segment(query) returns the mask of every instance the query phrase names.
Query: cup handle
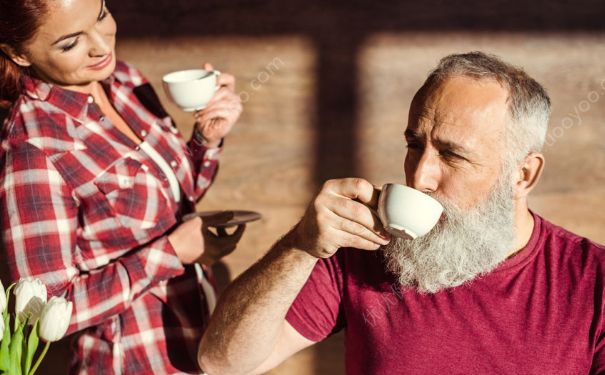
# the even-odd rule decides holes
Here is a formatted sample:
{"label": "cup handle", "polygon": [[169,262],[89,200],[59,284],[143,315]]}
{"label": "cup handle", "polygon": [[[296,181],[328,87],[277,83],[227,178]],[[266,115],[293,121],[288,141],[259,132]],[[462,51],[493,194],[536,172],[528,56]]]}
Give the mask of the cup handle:
{"label": "cup handle", "polygon": [[[214,75],[217,77],[222,73],[218,70],[213,70],[212,73]],[[217,84],[215,88],[215,92],[219,90],[220,89],[220,85]]]}
{"label": "cup handle", "polygon": [[387,186],[390,184],[385,184],[381,187],[379,195],[377,207],[375,211],[381,222],[384,228],[388,228],[388,224],[384,210],[384,206],[386,198],[386,194]]}

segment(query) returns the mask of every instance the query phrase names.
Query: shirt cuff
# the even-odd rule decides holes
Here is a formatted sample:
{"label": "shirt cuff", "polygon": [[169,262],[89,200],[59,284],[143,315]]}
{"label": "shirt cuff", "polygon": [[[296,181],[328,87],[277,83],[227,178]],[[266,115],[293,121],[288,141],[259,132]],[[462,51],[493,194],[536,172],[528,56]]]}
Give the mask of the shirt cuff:
{"label": "shirt cuff", "polygon": [[224,142],[224,138],[222,138],[218,146],[216,147],[209,147],[207,146],[208,142],[207,141],[204,137],[202,133],[197,126],[194,125],[194,130],[192,134],[192,142],[196,144],[197,146],[204,147],[208,149],[217,148],[222,148]]}
{"label": "shirt cuff", "polygon": [[[185,272],[185,268],[179,259],[167,236],[165,236],[155,241],[142,251],[136,252],[132,258],[128,259],[127,263],[132,263],[127,267],[129,273],[133,271],[139,275],[131,275],[136,280],[144,284],[155,285],[160,282],[181,275]],[[144,289],[147,285],[140,285]]]}
{"label": "shirt cuff", "polygon": [[221,152],[223,148],[224,144],[224,137],[220,143],[217,147],[208,147],[200,132],[196,128],[192,134],[190,141],[188,143],[191,155],[194,161],[207,160],[216,160]]}

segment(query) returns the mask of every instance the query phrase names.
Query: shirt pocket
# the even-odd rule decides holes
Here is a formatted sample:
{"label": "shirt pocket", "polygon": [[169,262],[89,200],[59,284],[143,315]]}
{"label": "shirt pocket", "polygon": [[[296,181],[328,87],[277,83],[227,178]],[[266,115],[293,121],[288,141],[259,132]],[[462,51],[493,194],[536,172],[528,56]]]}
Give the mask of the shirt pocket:
{"label": "shirt pocket", "polygon": [[125,157],[115,162],[95,179],[94,183],[104,197],[103,203],[107,205],[111,213],[123,226],[135,229],[159,229],[158,224],[165,221],[167,214],[173,214],[169,201],[158,179],[153,176],[146,165],[130,157]]}

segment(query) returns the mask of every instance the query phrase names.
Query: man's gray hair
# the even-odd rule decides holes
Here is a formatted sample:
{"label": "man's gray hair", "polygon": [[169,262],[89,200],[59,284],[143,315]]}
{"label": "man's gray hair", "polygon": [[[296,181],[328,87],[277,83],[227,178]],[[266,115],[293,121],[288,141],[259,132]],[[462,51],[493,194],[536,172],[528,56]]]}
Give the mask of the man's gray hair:
{"label": "man's gray hair", "polygon": [[434,89],[449,78],[457,76],[465,76],[480,79],[491,79],[496,81],[508,90],[509,94],[507,101],[510,120],[507,129],[507,142],[506,146],[509,152],[505,161],[517,164],[532,152],[540,152],[544,145],[550,114],[550,99],[545,90],[540,84],[521,69],[505,62],[493,55],[475,51],[467,53],[449,55],[441,59],[437,67],[431,72],[423,85],[416,95],[414,101],[423,99]]}

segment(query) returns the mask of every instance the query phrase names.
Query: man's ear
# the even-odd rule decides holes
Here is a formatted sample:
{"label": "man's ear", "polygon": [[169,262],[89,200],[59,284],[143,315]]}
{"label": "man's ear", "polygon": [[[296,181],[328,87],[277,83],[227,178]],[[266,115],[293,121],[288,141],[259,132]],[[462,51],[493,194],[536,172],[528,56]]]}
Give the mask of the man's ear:
{"label": "man's ear", "polygon": [[533,152],[528,155],[518,167],[516,176],[515,177],[513,192],[515,199],[525,198],[533,189],[536,185],[543,171],[545,164],[544,156],[540,153]]}
{"label": "man's ear", "polygon": [[0,50],[6,55],[16,64],[22,67],[28,67],[32,64],[31,63],[27,57],[25,55],[17,53],[17,51],[12,47],[8,45],[4,44],[0,44]]}

